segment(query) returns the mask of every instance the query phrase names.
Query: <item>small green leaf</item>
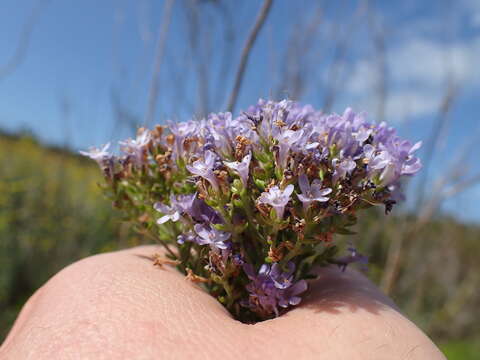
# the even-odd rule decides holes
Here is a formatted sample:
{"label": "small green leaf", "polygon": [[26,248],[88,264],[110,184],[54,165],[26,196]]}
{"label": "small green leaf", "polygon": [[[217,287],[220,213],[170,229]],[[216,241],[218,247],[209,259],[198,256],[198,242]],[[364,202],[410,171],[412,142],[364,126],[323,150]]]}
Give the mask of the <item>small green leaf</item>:
{"label": "small green leaf", "polygon": [[340,228],[336,228],[334,232],[342,235],[353,235],[357,234],[357,233],[348,229],[344,227],[343,228],[342,227]]}
{"label": "small green leaf", "polygon": [[259,179],[255,179],[254,181],[258,188],[262,191],[266,190],[265,189],[265,181]]}

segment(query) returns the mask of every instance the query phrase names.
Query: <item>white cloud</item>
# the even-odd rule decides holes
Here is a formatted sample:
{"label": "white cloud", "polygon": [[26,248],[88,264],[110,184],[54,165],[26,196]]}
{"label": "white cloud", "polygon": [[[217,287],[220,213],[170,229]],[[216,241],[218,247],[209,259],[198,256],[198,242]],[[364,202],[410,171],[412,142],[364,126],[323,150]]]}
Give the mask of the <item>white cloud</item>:
{"label": "white cloud", "polygon": [[421,90],[412,89],[410,90],[395,90],[387,100],[387,112],[393,121],[403,120],[409,117],[415,117],[432,114],[438,109],[441,95],[437,93],[434,93]]}
{"label": "white cloud", "polygon": [[428,40],[419,39],[415,39],[404,44],[392,50],[389,55],[389,65],[392,75],[393,80],[397,82],[412,82],[431,87],[441,86],[445,81],[447,74],[453,77],[455,81],[462,82],[466,81],[469,73],[473,68],[474,46],[462,44],[448,45]]}
{"label": "white cloud", "polygon": [[[388,84],[387,112],[394,122],[409,117],[418,117],[432,114],[436,112],[443,96],[448,78],[463,87],[476,87],[480,85],[480,73],[477,69],[480,62],[480,39],[452,44],[445,44],[441,42],[419,38],[415,38],[403,42],[387,52]],[[352,96],[366,105],[367,109],[374,110],[375,103],[371,101],[378,74],[375,64],[369,60],[360,60],[354,66],[353,72],[347,84],[347,89]]]}

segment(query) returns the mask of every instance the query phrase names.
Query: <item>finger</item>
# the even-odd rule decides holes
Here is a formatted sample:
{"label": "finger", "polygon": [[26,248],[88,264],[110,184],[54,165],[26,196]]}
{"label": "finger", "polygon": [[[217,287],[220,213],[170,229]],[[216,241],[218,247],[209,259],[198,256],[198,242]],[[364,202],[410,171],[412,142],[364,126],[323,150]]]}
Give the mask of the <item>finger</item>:
{"label": "finger", "polygon": [[166,353],[169,357],[178,358],[178,353],[195,359],[200,351],[212,351],[225,332],[235,335],[235,328],[243,326],[233,321],[226,310],[213,298],[196,286],[184,280],[183,276],[172,268],[158,269],[146,258],[159,250],[154,247],[142,247],[119,252],[94,256],[74,264],[64,269],[39,290],[29,302],[2,348],[12,359],[75,358],[152,358],[160,353]]}
{"label": "finger", "polygon": [[337,266],[319,269],[319,279],[310,283],[310,288],[301,306],[272,321],[259,323],[255,325],[266,333],[276,332],[272,343],[272,347],[279,343],[285,349],[299,349],[299,352],[289,351],[293,355],[300,358],[312,358],[320,353],[326,359],[445,359],[442,354],[425,334],[399,312],[392,300],[382,294],[374,284],[361,274],[353,270],[341,271]]}
{"label": "finger", "polygon": [[[45,285],[26,306],[2,350],[12,358],[54,358],[60,354],[60,358],[150,358],[160,355],[164,358],[212,358],[235,359],[270,357],[285,358],[293,355],[297,358],[331,358],[332,353],[342,358],[356,359],[375,348],[375,353],[380,356],[384,354],[412,355],[428,353],[431,359],[435,359],[435,348],[423,334],[392,308],[393,304],[379,293],[374,286],[363,277],[353,272],[342,273],[333,269],[323,269],[319,281],[312,284],[310,293],[302,306],[279,318],[254,325],[245,325],[235,321],[217,301],[194,285],[185,281],[182,275],[172,269],[158,270],[148,258],[157,250],[149,246],[88,258],[65,269]],[[400,339],[409,339],[402,346],[394,344]]]}

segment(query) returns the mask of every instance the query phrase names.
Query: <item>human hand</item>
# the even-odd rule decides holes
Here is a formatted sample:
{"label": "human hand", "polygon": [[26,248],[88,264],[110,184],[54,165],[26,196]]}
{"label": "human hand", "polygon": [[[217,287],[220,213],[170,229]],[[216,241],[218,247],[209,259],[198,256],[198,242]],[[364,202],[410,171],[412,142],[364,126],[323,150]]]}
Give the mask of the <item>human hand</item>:
{"label": "human hand", "polygon": [[319,270],[319,279],[311,282],[309,292],[304,298],[301,305],[278,318],[251,325],[243,324],[233,319],[220,303],[172,268],[157,269],[147,258],[159,250],[155,247],[145,246],[122,251],[89,257],[62,270],[33,295],[24,307],[9,335],[0,349],[0,359],[271,359],[433,359],[446,359],[428,337],[398,311],[392,301],[380,293],[378,289],[361,274],[353,270],[341,272],[336,266]]}

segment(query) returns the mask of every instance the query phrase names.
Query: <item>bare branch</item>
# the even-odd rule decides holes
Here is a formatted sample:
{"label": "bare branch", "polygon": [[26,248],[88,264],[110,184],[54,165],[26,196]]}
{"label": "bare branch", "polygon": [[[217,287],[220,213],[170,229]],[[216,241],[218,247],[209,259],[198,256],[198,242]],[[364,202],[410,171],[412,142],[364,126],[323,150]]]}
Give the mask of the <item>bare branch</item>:
{"label": "bare branch", "polygon": [[127,128],[130,133],[134,133],[139,123],[139,117],[124,105],[117,90],[112,87],[110,94],[110,98],[115,116],[115,123],[112,130],[111,138],[115,138],[122,128]]}
{"label": "bare branch", "polygon": [[[211,61],[205,56],[205,52],[202,52],[207,45],[210,36],[211,38],[210,26],[206,27],[201,25],[203,20],[203,24],[207,23],[210,24],[213,22],[200,19],[199,21],[199,15],[200,9],[198,4],[195,0],[186,1],[186,9],[188,29],[188,35],[190,47],[192,51],[192,62],[196,75],[197,81],[198,107],[197,111],[199,116],[202,117],[208,113],[210,105],[209,93],[210,91],[210,82],[209,69],[208,65]],[[212,52],[207,49],[206,53],[208,54]]]}
{"label": "bare branch", "polygon": [[[341,77],[346,57],[347,57],[350,43],[354,38],[354,31],[368,9],[368,1],[365,0],[360,2],[353,18],[342,37],[338,37],[335,44],[333,52],[333,58],[327,76],[328,78],[325,91],[323,106],[323,111],[330,112],[330,111],[334,104],[338,93],[338,83]],[[338,34],[334,34],[335,37]]]}
{"label": "bare branch", "polygon": [[377,105],[376,122],[379,123],[385,120],[385,112],[387,95],[388,91],[387,76],[386,45],[386,34],[384,26],[378,21],[376,12],[372,9],[368,14],[368,22],[375,52],[374,57],[377,69],[377,75],[375,81],[375,91],[377,99]]}
{"label": "bare branch", "polygon": [[480,183],[480,174],[478,174],[468,179],[463,180],[452,186],[444,192],[443,197],[444,198],[448,198],[456,195],[461,192],[465,191],[469,188],[479,183]]}
{"label": "bare branch", "polygon": [[17,47],[12,57],[7,63],[0,67],[0,80],[8,76],[13,73],[16,68],[24,61],[28,48],[30,41],[31,35],[39,19],[41,14],[45,9],[51,0],[38,0],[36,4],[33,8],[28,17],[28,18],[23,27],[20,35],[20,39]]}
{"label": "bare branch", "polygon": [[226,92],[224,84],[229,72],[232,62],[233,50],[235,46],[236,35],[232,11],[221,1],[213,3],[218,11],[223,21],[223,55],[219,69],[216,83],[215,104],[219,106],[225,101]]}
{"label": "bare branch", "polygon": [[248,37],[245,45],[242,51],[241,57],[238,69],[236,75],[234,86],[231,94],[227,108],[227,111],[233,112],[236,104],[239,92],[250,53],[251,50],[270,10],[273,0],[265,0],[261,9],[258,15],[255,23]]}
{"label": "bare branch", "polygon": [[172,14],[173,5],[175,0],[166,0],[164,5],[157,43],[154,67],[151,84],[149,95],[148,107],[145,119],[145,125],[149,125],[154,119],[159,90],[159,84],[161,67],[164,54],[166,41]]}
{"label": "bare branch", "polygon": [[418,208],[423,202],[425,198],[429,176],[429,172],[435,151],[437,147],[443,130],[447,122],[449,113],[454,101],[458,94],[458,86],[449,78],[445,94],[442,100],[439,108],[438,115],[433,127],[432,133],[427,143],[424,159],[424,166],[419,183],[418,191],[419,191],[416,204]]}

